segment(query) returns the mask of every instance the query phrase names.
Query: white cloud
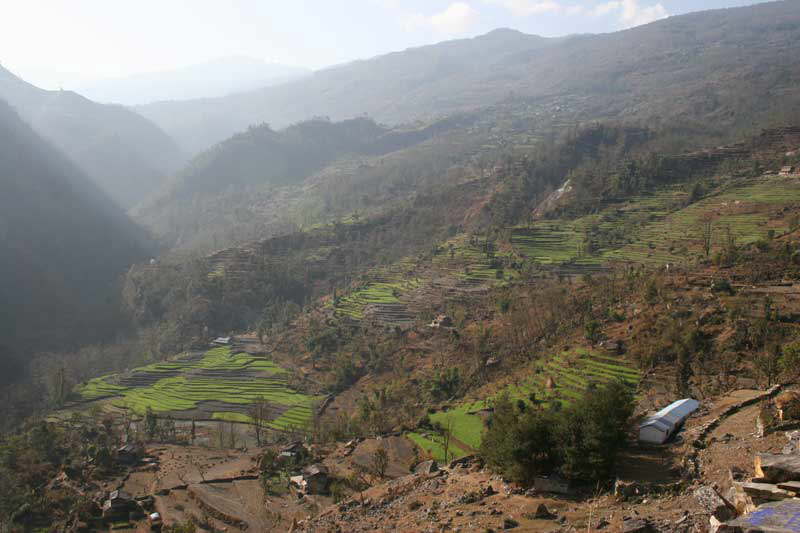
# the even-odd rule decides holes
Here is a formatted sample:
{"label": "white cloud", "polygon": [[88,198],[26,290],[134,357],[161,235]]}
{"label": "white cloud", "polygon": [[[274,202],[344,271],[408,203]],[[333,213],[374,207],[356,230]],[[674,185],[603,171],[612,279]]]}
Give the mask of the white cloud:
{"label": "white cloud", "polygon": [[516,16],[523,17],[547,13],[558,13],[565,9],[561,4],[553,0],[484,0],[485,3],[499,5],[507,9]]}
{"label": "white cloud", "polygon": [[478,18],[478,12],[471,6],[464,2],[454,2],[444,11],[428,17],[427,21],[430,26],[438,32],[448,34],[458,34],[463,33],[469,29]]}
{"label": "white cloud", "polygon": [[602,3],[588,6],[577,3],[568,4],[558,0],[482,0],[487,4],[502,6],[516,16],[525,17],[550,13],[555,13],[570,16],[586,15],[601,16],[615,14],[623,27],[627,28],[644,24],[668,17],[669,14],[662,4],[658,2],[648,6],[640,3],[647,0],[608,0]]}
{"label": "white cloud", "polygon": [[465,33],[477,20],[480,13],[467,3],[461,1],[453,2],[443,11],[427,16],[423,14],[406,10],[399,0],[371,0],[394,12],[396,17],[407,31],[427,30],[446,35],[453,35]]}
{"label": "white cloud", "polygon": [[620,22],[624,27],[628,28],[645,24],[668,17],[669,14],[662,4],[658,3],[648,6],[644,6],[640,5],[639,0],[613,0],[596,6],[592,11],[593,15],[601,16],[613,13],[618,13]]}

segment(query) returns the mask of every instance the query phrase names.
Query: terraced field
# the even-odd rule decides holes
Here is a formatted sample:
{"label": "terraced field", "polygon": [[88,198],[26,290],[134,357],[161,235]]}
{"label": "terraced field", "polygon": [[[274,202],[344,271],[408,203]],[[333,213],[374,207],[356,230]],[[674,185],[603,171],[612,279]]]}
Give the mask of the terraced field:
{"label": "terraced field", "polygon": [[461,457],[470,453],[451,442],[448,452],[448,457],[445,459],[444,446],[442,440],[438,435],[417,433],[412,432],[405,435],[420,448],[436,460],[443,463],[454,458]]}
{"label": "terraced field", "polygon": [[377,270],[370,274],[370,279],[349,294],[339,299],[335,309],[336,316],[345,316],[355,320],[363,320],[370,305],[377,309],[384,308],[390,309],[399,305],[401,295],[416,288],[420,285],[420,280],[412,275],[413,267],[409,261],[401,261],[391,267]]}
{"label": "terraced field", "polygon": [[[486,252],[479,236],[472,243],[467,236],[462,234],[444,243],[441,247],[441,252],[433,258],[433,266],[441,272],[451,275],[461,285],[499,285],[511,280],[517,276],[516,272],[503,270]],[[495,253],[495,257],[501,259],[503,254]]]}
{"label": "terraced field", "polygon": [[800,200],[800,179],[773,176],[735,186],[719,195],[699,201],[664,218],[644,226],[638,233],[636,241],[604,255],[605,259],[616,260],[665,263],[685,261],[701,255],[701,226],[706,216],[713,221],[712,249],[719,249],[727,238],[728,229],[738,244],[748,244],[765,238],[771,228],[777,236],[788,230],[788,220],[771,218],[780,207],[796,205]]}
{"label": "terraced field", "polygon": [[86,400],[106,399],[113,407],[131,410],[141,416],[149,408],[158,413],[186,419],[210,420],[217,419],[248,423],[252,421],[249,412],[252,404],[263,399],[269,404],[269,427],[279,430],[305,427],[311,418],[313,406],[320,398],[298,392],[288,386],[286,370],[265,359],[254,357],[244,353],[231,353],[230,348],[217,348],[204,353],[187,354],[170,361],[145,366],[123,374],[115,374],[91,380],[79,388],[78,393]]}
{"label": "terraced field", "polygon": [[[532,396],[545,407],[552,402],[557,401],[566,406],[579,396],[591,383],[600,384],[613,380],[622,380],[633,388],[637,385],[641,377],[639,372],[628,364],[624,359],[585,350],[575,350],[555,355],[544,362],[537,362],[530,370],[526,378],[518,383],[507,386],[497,394],[507,393],[511,399],[529,401]],[[491,407],[493,397],[463,403],[453,408],[430,415],[431,422],[440,424],[445,428],[451,421],[453,426],[453,438],[457,442],[455,447],[478,449],[481,443],[484,425],[480,411]],[[422,448],[443,455],[441,448],[441,439],[435,435],[424,435],[415,433],[407,435]],[[472,450],[462,449],[460,453],[468,453]]]}
{"label": "terraced field", "polygon": [[728,234],[728,228],[738,244],[746,244],[765,238],[771,228],[778,235],[789,228],[787,221],[771,220],[772,214],[780,207],[794,205],[800,200],[800,180],[792,177],[765,176],[757,179],[747,179],[731,185],[726,191],[684,207],[689,195],[679,188],[664,189],[649,195],[635,197],[623,203],[610,204],[596,214],[568,220],[540,221],[530,226],[513,228],[511,245],[521,255],[543,265],[582,267],[586,269],[613,262],[632,262],[646,264],[678,263],[697,259],[701,254],[701,236],[703,220],[709,217],[714,223],[714,248],[721,247]]}
{"label": "terraced field", "polygon": [[366,275],[361,284],[337,300],[333,310],[336,316],[357,321],[369,320],[392,326],[406,326],[414,323],[418,317],[419,307],[431,301],[438,301],[463,291],[479,290],[506,283],[518,275],[515,271],[505,270],[481,249],[481,244],[477,242],[470,243],[467,235],[461,235],[444,243],[431,261],[423,264],[410,257],[389,266],[374,269]]}

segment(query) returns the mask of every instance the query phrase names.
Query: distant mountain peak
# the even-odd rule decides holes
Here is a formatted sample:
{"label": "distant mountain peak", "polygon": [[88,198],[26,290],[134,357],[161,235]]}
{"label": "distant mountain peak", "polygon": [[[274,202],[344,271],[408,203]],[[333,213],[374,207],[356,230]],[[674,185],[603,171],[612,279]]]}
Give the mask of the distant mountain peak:
{"label": "distant mountain peak", "polygon": [[515,36],[520,36],[539,37],[535,35],[526,34],[518,30],[511,28],[504,27],[494,29],[483,35],[483,37],[492,37]]}

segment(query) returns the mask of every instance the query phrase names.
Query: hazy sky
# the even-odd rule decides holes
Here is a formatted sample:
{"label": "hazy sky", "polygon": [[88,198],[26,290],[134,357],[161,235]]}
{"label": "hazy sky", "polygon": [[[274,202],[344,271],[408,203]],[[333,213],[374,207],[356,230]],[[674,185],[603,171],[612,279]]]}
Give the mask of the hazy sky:
{"label": "hazy sky", "polygon": [[529,33],[552,36],[574,33],[614,31],[689,11],[753,4],[754,0],[309,0],[0,0],[0,63],[35,84],[51,89],[83,81],[170,69],[228,56],[246,56],[278,63],[316,68],[443,40],[477,35],[498,27],[510,27]]}

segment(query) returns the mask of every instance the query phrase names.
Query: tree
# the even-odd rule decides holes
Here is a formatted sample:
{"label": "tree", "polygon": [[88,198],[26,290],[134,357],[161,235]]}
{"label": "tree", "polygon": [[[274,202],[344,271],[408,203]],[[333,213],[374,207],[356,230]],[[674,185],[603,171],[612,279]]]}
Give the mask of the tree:
{"label": "tree", "polygon": [[782,354],[782,347],[778,344],[774,344],[773,346],[763,351],[757,355],[754,361],[757,370],[765,380],[767,387],[772,386],[775,379],[778,375],[781,368]]}
{"label": "tree", "polygon": [[795,379],[800,373],[800,342],[796,342],[783,346],[779,363],[781,372],[791,379]]}
{"label": "tree", "polygon": [[383,479],[385,476],[389,461],[389,456],[384,446],[379,446],[372,455],[372,471],[377,477]]}
{"label": "tree", "polygon": [[578,400],[568,407],[559,410],[527,408],[522,413],[505,394],[495,402],[493,414],[479,451],[489,467],[516,481],[530,482],[535,475],[559,470],[568,477],[590,481],[607,479],[612,473],[617,453],[626,442],[628,423],[634,407],[633,391],[625,383],[615,381],[585,392]]}
{"label": "tree", "polygon": [[702,232],[703,248],[705,253],[705,257],[708,258],[710,254],[712,244],[713,234],[713,221],[710,219],[705,219],[702,223]]}
{"label": "tree", "polygon": [[260,397],[250,408],[250,415],[254,423],[253,429],[258,448],[262,446],[262,440],[263,428],[270,419],[270,405],[264,397]]}
{"label": "tree", "polygon": [[595,320],[591,320],[585,324],[585,337],[591,344],[593,346],[600,340],[601,330],[600,323]]}
{"label": "tree", "polygon": [[593,390],[586,391],[582,397],[565,410],[558,426],[556,440],[562,448],[563,473],[570,477],[588,480],[599,480],[608,478],[613,472],[613,468],[618,451],[624,446],[627,437],[628,421],[633,413],[634,405],[633,391],[625,384],[619,381],[612,381],[604,386]]}
{"label": "tree", "polygon": [[158,417],[153,411],[151,407],[147,407],[147,408],[144,420],[145,432],[148,438],[148,439],[152,440],[156,435],[158,430]]}
{"label": "tree", "polygon": [[453,422],[452,417],[448,416],[445,425],[440,428],[440,432],[442,436],[443,447],[444,457],[446,463],[450,458],[450,450],[451,442],[453,431]]}

